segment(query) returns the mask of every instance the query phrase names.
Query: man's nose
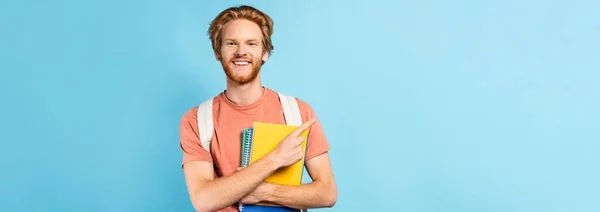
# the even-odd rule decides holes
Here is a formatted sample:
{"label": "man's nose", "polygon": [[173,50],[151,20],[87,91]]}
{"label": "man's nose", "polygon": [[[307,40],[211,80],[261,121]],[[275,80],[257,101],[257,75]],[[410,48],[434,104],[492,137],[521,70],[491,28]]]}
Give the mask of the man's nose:
{"label": "man's nose", "polygon": [[247,50],[244,45],[239,45],[235,52],[236,56],[246,56],[247,52]]}

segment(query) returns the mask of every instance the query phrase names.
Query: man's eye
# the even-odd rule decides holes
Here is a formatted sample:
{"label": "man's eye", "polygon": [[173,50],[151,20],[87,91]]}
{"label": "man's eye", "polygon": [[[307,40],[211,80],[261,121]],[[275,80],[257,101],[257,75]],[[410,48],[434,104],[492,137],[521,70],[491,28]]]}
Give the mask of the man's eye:
{"label": "man's eye", "polygon": [[235,45],[235,43],[233,42],[227,42],[226,45],[232,46],[230,45]]}
{"label": "man's eye", "polygon": [[250,43],[250,45],[254,45],[253,46],[257,45],[257,43]]}

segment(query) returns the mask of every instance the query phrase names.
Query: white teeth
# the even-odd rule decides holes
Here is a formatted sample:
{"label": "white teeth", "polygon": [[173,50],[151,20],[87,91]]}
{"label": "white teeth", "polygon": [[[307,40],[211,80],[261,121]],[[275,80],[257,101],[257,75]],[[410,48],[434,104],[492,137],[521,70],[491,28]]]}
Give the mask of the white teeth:
{"label": "white teeth", "polygon": [[247,62],[243,61],[245,62],[234,62],[235,65],[246,65],[249,63]]}

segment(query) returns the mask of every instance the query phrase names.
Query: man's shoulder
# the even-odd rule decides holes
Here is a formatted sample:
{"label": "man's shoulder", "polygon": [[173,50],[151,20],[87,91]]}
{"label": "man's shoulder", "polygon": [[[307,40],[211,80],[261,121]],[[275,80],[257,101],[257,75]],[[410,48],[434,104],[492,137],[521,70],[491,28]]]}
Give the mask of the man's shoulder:
{"label": "man's shoulder", "polygon": [[309,106],[309,104],[301,98],[300,97],[293,94],[284,92],[278,91],[268,88],[267,88],[269,91],[277,95],[277,97],[278,99],[280,94],[281,95],[288,97],[294,97],[299,105],[305,106]]}
{"label": "man's shoulder", "polygon": [[200,110],[200,105],[202,105],[208,103],[212,103],[213,106],[217,100],[218,102],[218,97],[221,95],[219,94],[212,97],[202,100],[197,104],[193,106],[183,113],[182,119],[196,119],[199,108]]}
{"label": "man's shoulder", "polygon": [[184,112],[181,118],[181,122],[195,122],[197,117],[197,114],[199,106],[197,105],[190,108]]}
{"label": "man's shoulder", "polygon": [[298,96],[293,94],[290,94],[283,92],[272,91],[278,94],[284,95],[290,97],[294,97],[296,101],[301,114],[303,114],[303,117],[306,117],[306,115],[310,115],[314,114],[313,108],[312,108],[311,104],[302,98]]}
{"label": "man's shoulder", "polygon": [[298,97],[295,97],[295,98],[300,109],[301,110],[305,111],[306,112],[312,112],[312,108],[310,104],[306,101]]}

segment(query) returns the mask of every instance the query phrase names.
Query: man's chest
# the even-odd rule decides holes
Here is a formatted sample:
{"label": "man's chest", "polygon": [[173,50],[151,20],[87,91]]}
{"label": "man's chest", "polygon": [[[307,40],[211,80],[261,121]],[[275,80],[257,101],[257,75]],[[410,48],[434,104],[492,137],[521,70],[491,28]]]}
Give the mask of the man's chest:
{"label": "man's chest", "polygon": [[211,151],[215,165],[219,175],[223,176],[227,176],[236,172],[241,162],[241,153],[244,129],[248,128],[252,128],[254,122],[281,123],[285,122],[283,115],[279,115],[274,110],[275,114],[267,113],[256,114],[252,116],[248,115],[239,115],[233,116],[230,114],[221,114],[215,117],[214,131],[213,140],[211,146]]}

